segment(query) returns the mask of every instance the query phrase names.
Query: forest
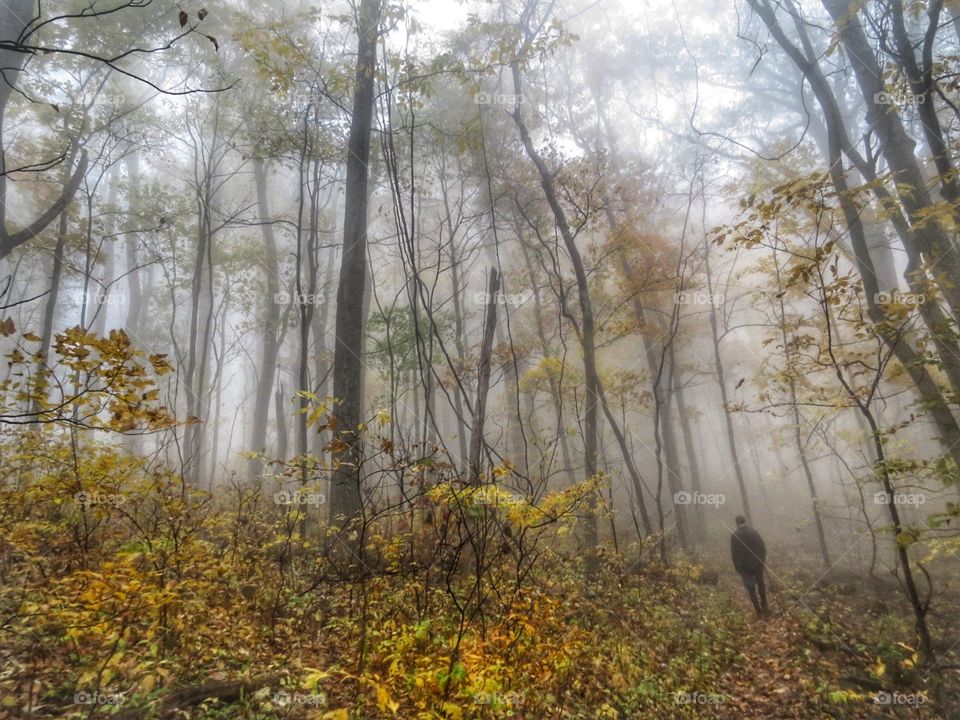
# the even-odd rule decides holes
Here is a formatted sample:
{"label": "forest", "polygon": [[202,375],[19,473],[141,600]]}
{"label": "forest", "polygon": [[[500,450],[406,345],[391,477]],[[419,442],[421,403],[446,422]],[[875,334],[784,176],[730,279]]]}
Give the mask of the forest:
{"label": "forest", "polygon": [[960,0],[0,0],[0,718],[166,720],[960,719]]}

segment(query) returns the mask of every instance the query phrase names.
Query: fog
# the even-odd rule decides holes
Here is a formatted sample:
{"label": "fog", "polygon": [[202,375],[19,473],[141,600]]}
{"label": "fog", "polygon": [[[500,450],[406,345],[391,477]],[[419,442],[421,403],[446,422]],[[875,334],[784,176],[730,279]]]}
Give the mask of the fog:
{"label": "fog", "polygon": [[957,504],[960,470],[960,187],[958,181],[960,5],[952,0],[681,0],[336,2],[221,0],[4,0],[0,15],[0,523],[0,717],[471,718],[953,718],[960,710]]}

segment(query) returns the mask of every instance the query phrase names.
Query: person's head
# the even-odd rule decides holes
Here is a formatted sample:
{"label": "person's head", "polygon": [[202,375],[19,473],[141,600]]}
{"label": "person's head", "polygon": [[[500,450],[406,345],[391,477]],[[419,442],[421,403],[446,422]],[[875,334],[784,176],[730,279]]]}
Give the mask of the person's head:
{"label": "person's head", "polygon": [[746,520],[744,516],[740,515],[735,518],[736,527],[741,528],[746,526]]}

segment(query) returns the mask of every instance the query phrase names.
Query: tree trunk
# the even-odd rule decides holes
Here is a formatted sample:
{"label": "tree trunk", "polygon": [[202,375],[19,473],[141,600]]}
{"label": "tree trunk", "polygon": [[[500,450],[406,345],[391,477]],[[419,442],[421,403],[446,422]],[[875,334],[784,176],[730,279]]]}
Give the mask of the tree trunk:
{"label": "tree trunk", "polygon": [[[296,305],[299,311],[299,342],[297,368],[298,412],[296,418],[296,452],[300,460],[300,484],[305,485],[309,482],[307,456],[308,448],[308,429],[307,424],[310,401],[306,394],[313,390],[310,377],[311,335],[317,290],[317,284],[320,207],[320,161],[312,159],[312,142],[307,141],[310,113],[309,108],[304,118],[304,143],[301,158],[302,169],[300,189],[300,204],[297,227],[296,274],[295,288],[297,292]],[[304,192],[309,199],[308,227],[305,248],[303,242],[303,216]],[[303,282],[304,260],[306,260],[306,286]]]}
{"label": "tree trunk", "polygon": [[[258,209],[264,252],[264,275],[266,296],[263,303],[263,326],[261,338],[261,365],[256,387],[250,449],[254,452],[265,454],[270,405],[274,388],[279,350],[278,326],[280,322],[279,273],[278,253],[267,192],[267,170],[265,161],[258,157],[253,160]],[[256,458],[251,461],[250,472],[252,477],[258,476],[263,470],[262,459]]]}
{"label": "tree trunk", "polygon": [[334,411],[338,439],[345,444],[345,449],[335,454],[336,467],[331,488],[330,513],[333,518],[341,517],[347,522],[358,516],[361,510],[361,477],[362,439],[357,431],[362,419],[362,402],[363,370],[361,353],[363,348],[365,287],[367,267],[367,193],[369,152],[374,100],[374,87],[377,52],[376,46],[381,9],[380,0],[361,0],[358,12],[358,49],[351,126],[348,144],[342,253],[335,322],[336,345],[334,355],[333,386],[337,404]]}
{"label": "tree trunk", "polygon": [[[666,350],[661,356],[661,364],[667,363],[667,381],[661,385],[658,380],[656,389],[662,393],[662,399],[657,403],[659,432],[658,445],[662,444],[664,462],[662,470],[666,475],[669,493],[672,500],[676,497],[681,488],[681,479],[675,429],[672,420],[673,396],[672,392],[674,367],[668,360],[669,348],[673,346],[674,338],[670,338]],[[688,508],[684,505],[673,502],[679,542],[684,552],[689,552]]]}
{"label": "tree trunk", "polygon": [[[882,71],[860,23],[858,14],[848,0],[823,0],[824,5],[837,25],[838,33],[859,85],[867,110],[867,119],[880,143],[882,153],[894,175],[896,189],[928,263],[935,266],[948,278],[960,277],[960,263],[957,250],[936,218],[930,216],[932,202],[923,173],[914,152],[916,143],[905,131],[899,113],[892,105],[879,103],[876,98],[885,91]],[[941,282],[938,286],[954,313],[960,313],[960,288],[954,282]]]}
{"label": "tree trunk", "polygon": [[[314,327],[313,331],[315,340],[314,361],[314,386],[313,390],[322,401],[330,395],[330,360],[327,342],[327,335],[333,278],[335,256],[332,249],[327,259],[322,288],[322,300],[319,312],[314,314]],[[327,440],[327,434],[325,430],[314,434],[313,453],[316,457],[320,457]]]}
{"label": "tree trunk", "polygon": [[58,304],[68,223],[67,213],[65,212],[60,216],[57,240],[53,256],[50,280],[50,291],[47,297],[44,311],[41,334],[40,356],[47,362],[52,341],[55,312]]}
{"label": "tree trunk", "polygon": [[[461,295],[459,261],[453,248],[453,238],[451,238],[451,275],[455,330],[455,344],[459,368],[463,367],[465,361],[463,301]],[[467,426],[464,414],[464,403],[460,383],[454,380],[453,387],[454,410],[456,417],[459,455],[460,461],[466,469],[469,457],[467,448],[468,436]]]}
{"label": "tree trunk", "polygon": [[285,461],[288,459],[289,449],[289,436],[287,424],[286,394],[282,378],[278,384],[274,397],[277,432],[277,441],[276,454],[278,460]]}
{"label": "tree trunk", "polygon": [[[77,168],[65,183],[59,198],[39,214],[37,218],[20,230],[12,233],[7,231],[7,170],[5,162],[4,123],[8,104],[13,94],[16,82],[30,54],[12,50],[0,50],[0,261],[16,248],[35,237],[65,211],[79,187],[87,168],[87,151],[81,151]],[[21,40],[22,35],[35,17],[35,3],[31,0],[6,0],[0,13],[0,41],[16,43]],[[69,160],[66,167],[70,167],[76,157],[77,145],[75,140],[68,154]]]}
{"label": "tree trunk", "polygon": [[102,337],[106,334],[108,316],[111,311],[110,297],[115,273],[115,245],[117,236],[117,217],[119,213],[118,202],[118,190],[119,180],[114,173],[109,182],[109,188],[107,198],[107,219],[104,223],[105,236],[101,241],[99,249],[103,256],[103,262],[104,268],[101,283],[93,283],[93,305],[94,309],[93,328],[94,333]]}
{"label": "tree trunk", "polygon": [[[45,302],[41,331],[41,338],[39,352],[42,362],[49,364],[49,356],[54,330],[56,311],[59,301],[68,223],[67,207],[63,209],[59,219],[57,239],[53,256],[51,270],[50,291]],[[35,400],[32,404],[32,412],[37,413],[39,409],[39,403]]]}
{"label": "tree trunk", "polygon": [[[744,515],[748,524],[753,525],[749,500],[744,476],[740,460],[735,431],[729,406],[729,400],[725,374],[725,369],[720,344],[720,339],[716,309],[714,304],[711,300],[709,314],[714,360],[715,373],[721,396],[721,407],[725,423],[727,447],[730,454],[739,491]],[[711,299],[715,296],[709,261],[709,241],[704,244],[704,257],[706,276],[708,287],[708,294]]]}
{"label": "tree trunk", "polygon": [[[939,439],[944,450],[960,469],[960,428],[939,387],[910,345],[895,338],[889,330],[882,310],[877,304],[877,292],[888,289],[879,286],[879,277],[874,267],[860,213],[851,200],[851,194],[842,165],[842,154],[847,154],[869,181],[882,204],[890,197],[877,182],[874,174],[851,147],[837,101],[821,70],[814,62],[816,55],[801,22],[795,20],[803,51],[790,42],[766,0],[748,0],[774,38],[806,78],[823,112],[827,133],[827,157],[831,176],[849,231],[857,266],[863,282],[869,317],[884,340],[909,374],[940,432]],[[950,324],[934,298],[926,298],[920,310],[938,348],[938,354],[955,392],[960,392],[960,365]],[[911,228],[898,212],[893,212],[890,219],[903,242],[909,259],[907,278],[914,292],[924,293],[915,271],[924,262],[917,246],[924,247],[918,236],[923,227],[928,234],[931,228],[926,220],[921,220],[920,228]],[[898,119],[884,121],[890,123],[904,133]],[[852,34],[864,43],[861,31]]]}
{"label": "tree trunk", "polygon": [[500,278],[496,268],[491,267],[488,285],[488,294],[481,351],[478,370],[477,391],[468,463],[470,483],[474,485],[481,484],[481,460],[484,443],[483,435],[487,400],[491,371],[491,356],[497,321],[497,301],[500,288]]}
{"label": "tree trunk", "polygon": [[[556,193],[554,177],[535,148],[518,103],[513,110],[512,116],[517,127],[527,156],[536,167],[543,191],[565,246],[575,274],[580,312],[578,332],[583,358],[586,391],[584,419],[584,462],[586,479],[594,479],[597,474],[599,379],[596,362],[594,319],[586,271],[581,255],[563,209]],[[599,569],[599,520],[597,514],[598,492],[591,492],[588,497],[587,520],[585,528],[586,566],[588,580],[596,579]],[[521,85],[519,65],[514,61],[511,65],[516,97],[521,97]]]}
{"label": "tree trunk", "polygon": [[[702,484],[701,480],[695,440],[690,423],[690,410],[685,399],[682,375],[676,361],[675,343],[671,343],[668,352],[669,360],[672,370],[671,374],[673,391],[677,401],[677,408],[685,454],[688,464],[691,489],[697,493],[702,492]],[[700,503],[692,506],[693,521],[691,525],[691,540],[701,543],[705,540],[704,531],[704,518],[703,507]]]}
{"label": "tree trunk", "polygon": [[790,344],[786,328],[786,312],[784,298],[784,291],[781,281],[781,268],[776,249],[773,250],[774,266],[777,282],[778,322],[784,349],[785,371],[788,387],[788,396],[793,418],[793,435],[796,448],[802,467],[810,496],[812,513],[815,521],[820,552],[824,570],[829,570],[831,565],[815,482],[807,457],[806,448],[802,440],[801,423],[796,384],[791,368]]}
{"label": "tree trunk", "polygon": [[226,337],[227,317],[229,313],[229,290],[223,300],[220,317],[218,338],[219,350],[216,354],[216,364],[213,383],[214,409],[212,429],[212,445],[207,484],[207,491],[212,492],[214,488],[220,451],[221,421],[223,398],[223,375],[226,364]]}
{"label": "tree trunk", "polygon": [[[564,471],[571,487],[576,481],[566,429],[565,415],[563,409],[562,389],[550,369],[546,373],[556,420],[556,431],[561,451],[561,459],[563,463]],[[539,285],[536,278],[528,247],[522,236],[518,233],[521,248],[530,280],[534,304],[535,328],[539,339],[544,360],[551,358],[552,352],[544,328],[543,308]],[[641,498],[641,508],[645,514],[646,510]]]}
{"label": "tree trunk", "polygon": [[[447,226],[450,230],[449,245],[449,252],[452,298],[454,314],[454,343],[460,368],[465,364],[464,318],[459,249],[456,243],[456,236],[445,175],[441,173],[439,182],[444,208]],[[454,379],[453,386],[454,411],[456,416],[458,448],[461,463],[466,466],[468,462],[468,432],[464,412],[464,405],[461,384]]]}
{"label": "tree trunk", "polygon": [[[125,249],[127,290],[129,295],[127,316],[124,326],[128,333],[135,336],[139,334],[140,329],[143,299],[142,295],[140,273],[138,268],[137,245],[140,237],[135,233],[127,233],[124,240]],[[126,163],[128,190],[127,219],[138,217],[141,209],[139,153],[135,152],[127,157]]]}

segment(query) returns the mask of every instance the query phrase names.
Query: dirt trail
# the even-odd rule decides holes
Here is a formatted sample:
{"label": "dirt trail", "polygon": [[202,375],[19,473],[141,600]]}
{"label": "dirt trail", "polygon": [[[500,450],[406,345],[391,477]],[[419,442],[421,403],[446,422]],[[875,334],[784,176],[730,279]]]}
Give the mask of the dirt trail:
{"label": "dirt trail", "polygon": [[[725,675],[727,699],[716,707],[716,717],[733,720],[757,719],[770,720],[815,720],[830,718],[864,719],[889,717],[867,702],[853,703],[841,711],[834,705],[827,707],[820,699],[818,690],[822,687],[841,688],[840,678],[848,672],[841,664],[845,661],[842,653],[826,653],[817,648],[802,631],[802,612],[781,593],[771,593],[770,600],[772,611],[769,617],[751,620],[744,635],[740,662]],[[735,578],[725,578],[724,590],[729,594],[732,612],[753,613],[742,587]]]}

